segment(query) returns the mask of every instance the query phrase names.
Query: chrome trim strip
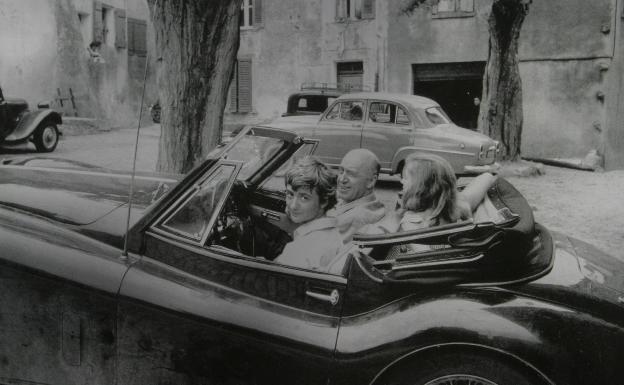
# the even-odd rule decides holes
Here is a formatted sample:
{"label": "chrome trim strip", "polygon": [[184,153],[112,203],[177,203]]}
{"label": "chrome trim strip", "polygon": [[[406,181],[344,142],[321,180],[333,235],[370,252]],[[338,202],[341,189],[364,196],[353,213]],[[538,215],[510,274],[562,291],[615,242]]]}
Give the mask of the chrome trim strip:
{"label": "chrome trim strip", "polygon": [[[453,264],[474,262],[484,257],[484,254],[480,253],[473,257],[469,258],[458,259],[433,262],[420,263],[416,262],[408,264],[398,265],[400,266],[392,265],[391,268],[392,271],[402,270],[417,269],[422,267],[426,267],[441,266]],[[394,259],[395,263],[401,263],[401,262]]]}
{"label": "chrome trim strip", "polygon": [[[1,168],[18,169],[23,170],[25,169],[37,171],[53,172],[62,173],[68,173],[82,175],[93,175],[111,177],[130,179],[133,176],[124,174],[89,171],[70,169],[53,168],[39,167],[34,167],[18,165],[12,165],[0,165]],[[176,183],[180,181],[174,179],[160,178],[156,177],[142,176],[137,175],[134,179],[139,179],[157,181]]]}

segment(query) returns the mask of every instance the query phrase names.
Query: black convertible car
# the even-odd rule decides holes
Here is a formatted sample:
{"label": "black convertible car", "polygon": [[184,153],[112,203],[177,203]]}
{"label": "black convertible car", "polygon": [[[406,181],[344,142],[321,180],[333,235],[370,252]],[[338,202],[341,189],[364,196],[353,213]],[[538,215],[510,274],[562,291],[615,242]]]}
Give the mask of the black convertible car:
{"label": "black convertible car", "polygon": [[[624,377],[624,264],[581,242],[551,232],[535,222],[525,199],[502,177],[487,195],[492,219],[382,236],[358,236],[346,254],[341,275],[283,266],[272,261],[288,239],[292,226],[284,216],[283,173],[295,158],[310,153],[316,145],[289,132],[263,127],[245,128],[231,143],[212,152],[206,161],[183,178],[161,175],[137,175],[131,211],[127,204],[131,176],[101,169],[40,167],[11,164],[0,165],[0,384],[13,384],[551,384],[619,384]],[[435,248],[409,248],[403,253],[401,244],[436,244]],[[129,210],[131,228],[126,235],[126,221]]]}

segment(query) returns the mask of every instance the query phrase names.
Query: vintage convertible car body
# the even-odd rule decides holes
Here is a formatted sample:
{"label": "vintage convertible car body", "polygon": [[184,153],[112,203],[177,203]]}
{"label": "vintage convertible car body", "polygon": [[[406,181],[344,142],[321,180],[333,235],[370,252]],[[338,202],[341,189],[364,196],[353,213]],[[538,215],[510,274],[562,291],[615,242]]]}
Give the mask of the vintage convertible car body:
{"label": "vintage convertible car body", "polygon": [[[316,143],[274,128],[257,127],[244,129],[231,143],[212,152],[206,161],[183,178],[156,174],[137,176],[132,208],[127,203],[131,175],[84,168],[49,168],[7,164],[0,168],[0,382],[11,384],[421,384],[608,384],[623,378],[624,324],[622,263],[581,242],[556,234],[535,223],[526,200],[503,178],[487,193],[493,220],[477,223],[467,222],[413,232],[356,237],[353,246],[340,256],[345,263],[339,273],[305,270],[272,262],[292,227],[284,215],[283,173],[294,159],[312,152]],[[438,244],[436,248],[413,252],[402,249],[405,244]],[[125,231],[128,211],[131,230]]]}
{"label": "vintage convertible car body", "polygon": [[58,126],[62,124],[62,119],[59,113],[53,110],[45,108],[46,109],[29,110],[27,102],[23,99],[11,98],[4,98],[2,90],[0,87],[0,144],[18,144],[23,142],[32,141],[39,152],[53,152],[58,143],[60,134]]}
{"label": "vintage convertible car body", "polygon": [[371,92],[343,94],[331,104],[321,116],[290,116],[277,119],[274,123],[280,127],[294,130],[304,136],[319,139],[320,143],[315,154],[328,164],[336,166],[349,150],[359,147],[370,149],[380,158],[382,172],[391,174],[400,173],[405,159],[410,153],[421,152],[437,154],[449,161],[457,174],[468,174],[487,170],[489,165],[493,164],[499,151],[499,144],[486,135],[455,125],[437,103],[430,99],[415,95]]}

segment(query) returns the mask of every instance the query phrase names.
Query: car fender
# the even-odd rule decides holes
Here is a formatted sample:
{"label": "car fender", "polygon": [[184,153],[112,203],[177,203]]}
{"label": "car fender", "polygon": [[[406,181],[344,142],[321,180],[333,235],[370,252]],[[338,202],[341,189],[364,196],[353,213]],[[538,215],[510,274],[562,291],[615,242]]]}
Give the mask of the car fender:
{"label": "car fender", "polygon": [[0,265],[7,264],[48,276],[53,276],[61,280],[75,283],[114,295],[118,293],[123,278],[134,258],[121,256],[121,250],[78,233],[67,227],[59,225],[49,220],[35,216],[29,215],[16,208],[5,206],[0,206],[0,244],[2,245],[0,255]]}
{"label": "car fender", "polygon": [[[452,155],[451,159],[458,158],[471,159],[475,158],[474,154],[467,151],[444,149],[438,149],[430,147],[413,146],[405,146],[398,149],[392,159],[391,166],[392,173],[399,173],[403,163],[407,156],[413,153],[426,153],[438,155],[448,159],[449,157],[444,155]],[[451,160],[451,163],[456,172],[463,171],[463,165],[454,164]],[[461,165],[462,169],[458,169]]]}
{"label": "car fender", "polygon": [[384,378],[384,373],[415,365],[420,357],[419,352],[434,352],[441,346],[453,344],[492,350],[514,361],[519,366],[529,369],[546,383],[584,384],[600,378],[596,383],[606,383],[609,378],[619,378],[624,372],[616,362],[621,353],[618,342],[624,343],[624,334],[619,326],[609,324],[602,319],[578,312],[568,307],[512,294],[496,288],[467,291],[450,291],[445,296],[433,292],[410,295],[369,312],[344,318],[341,324],[336,353],[338,370],[336,383],[349,383],[347,376],[358,376],[356,383],[375,383],[374,379]]}
{"label": "car fender", "polygon": [[49,109],[39,109],[41,110],[29,111],[22,115],[17,126],[13,132],[5,138],[5,142],[15,142],[24,140],[31,136],[38,127],[45,121],[49,121],[56,125],[62,124],[62,119],[60,114],[53,110]]}

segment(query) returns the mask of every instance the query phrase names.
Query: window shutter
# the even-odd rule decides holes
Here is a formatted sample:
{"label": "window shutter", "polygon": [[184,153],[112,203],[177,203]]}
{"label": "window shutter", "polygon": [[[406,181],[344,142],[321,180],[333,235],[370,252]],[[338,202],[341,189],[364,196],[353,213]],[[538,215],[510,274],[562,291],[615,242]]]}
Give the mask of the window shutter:
{"label": "window shutter", "polygon": [[375,16],[375,0],[362,0],[362,18],[367,19],[373,19]]}
{"label": "window shutter", "polygon": [[460,4],[459,5],[459,10],[463,12],[474,12],[474,0],[459,0]]}
{"label": "window shutter", "polygon": [[115,46],[118,48],[126,48],[126,17],[125,10],[121,9],[115,9]]}
{"label": "window shutter", "polygon": [[238,73],[237,75],[238,67],[235,61],[234,67],[233,74],[229,89],[229,112],[236,112],[238,109],[237,103],[238,91]]}
{"label": "window shutter", "polygon": [[137,55],[142,56],[146,56],[147,51],[146,42],[146,35],[147,25],[146,21],[141,20],[137,20],[135,23],[134,37],[135,47],[135,51]]}
{"label": "window shutter", "polygon": [[259,26],[263,24],[263,15],[262,0],[255,0],[254,3],[253,7],[253,11],[254,21],[253,19],[254,26]]}
{"label": "window shutter", "polygon": [[345,15],[346,7],[344,1],[346,0],[335,0],[336,2],[336,20],[341,20],[345,19]]}
{"label": "window shutter", "polygon": [[93,12],[93,41],[103,42],[103,36],[102,13],[102,3],[98,1],[93,1],[93,7],[94,11]]}
{"label": "window shutter", "polygon": [[242,59],[238,61],[238,112],[250,112],[252,105],[252,86],[251,59]]}

